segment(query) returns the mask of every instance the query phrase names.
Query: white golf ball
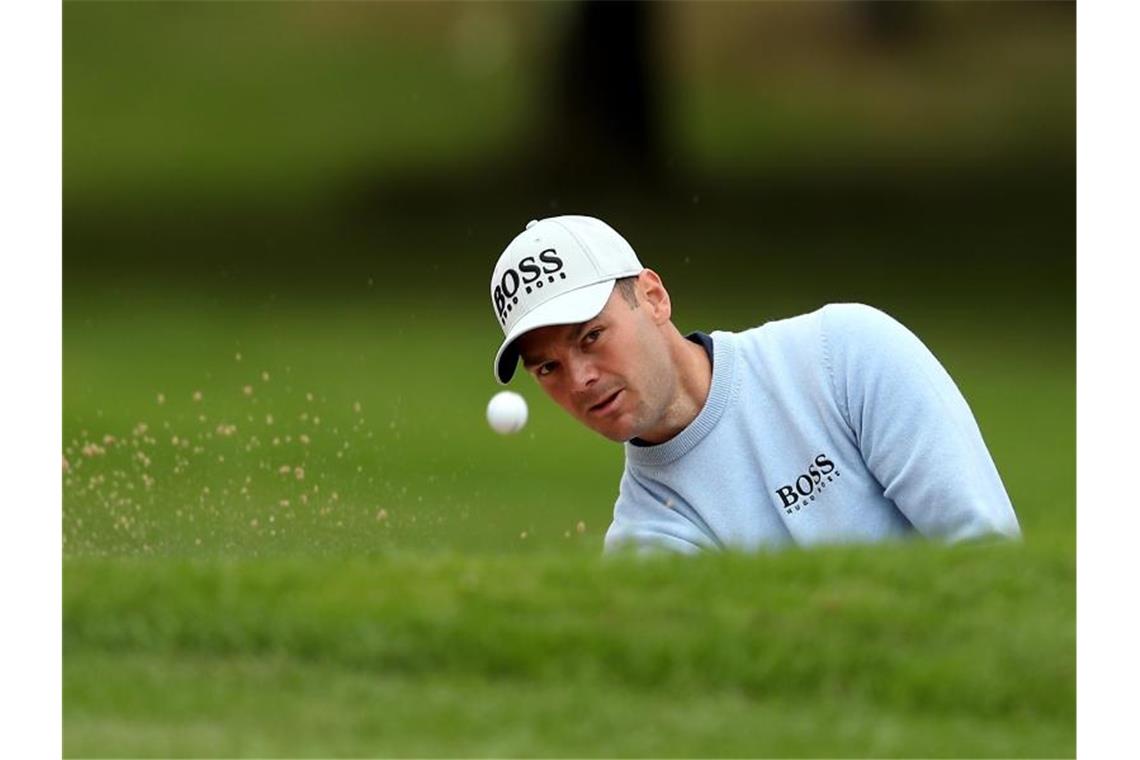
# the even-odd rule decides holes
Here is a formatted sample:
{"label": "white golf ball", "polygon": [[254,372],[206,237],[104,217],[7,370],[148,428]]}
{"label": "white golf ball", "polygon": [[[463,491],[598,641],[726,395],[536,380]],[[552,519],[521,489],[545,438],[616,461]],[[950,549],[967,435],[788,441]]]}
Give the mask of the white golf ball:
{"label": "white golf ball", "polygon": [[510,391],[501,391],[492,397],[487,407],[487,420],[492,429],[501,434],[512,434],[521,430],[527,421],[528,411],[525,399],[517,393]]}

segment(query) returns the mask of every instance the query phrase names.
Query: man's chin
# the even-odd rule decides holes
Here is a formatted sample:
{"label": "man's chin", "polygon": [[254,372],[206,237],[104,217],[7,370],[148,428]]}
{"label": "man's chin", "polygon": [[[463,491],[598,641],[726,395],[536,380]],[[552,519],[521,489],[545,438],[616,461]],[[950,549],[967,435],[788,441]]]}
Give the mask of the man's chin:
{"label": "man's chin", "polygon": [[624,443],[636,437],[636,433],[632,424],[627,421],[616,421],[610,425],[598,426],[590,426],[594,431],[611,441],[618,443]]}

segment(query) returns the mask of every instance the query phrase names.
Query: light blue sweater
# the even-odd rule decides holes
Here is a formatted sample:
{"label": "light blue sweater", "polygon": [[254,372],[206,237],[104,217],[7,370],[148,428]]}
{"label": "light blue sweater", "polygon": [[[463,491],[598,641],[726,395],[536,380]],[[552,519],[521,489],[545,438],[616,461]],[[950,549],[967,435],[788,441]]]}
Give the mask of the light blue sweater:
{"label": "light blue sweater", "polygon": [[754,549],[850,542],[868,542],[917,535],[955,541],[990,535],[1018,537],[1021,531],[1011,504],[968,405],[944,368],[915,335],[885,313],[860,304],[831,304],[809,314],[770,323],[740,333],[713,332],[713,374],[708,398],[695,420],[672,440],[653,446],[625,445],[626,462],[612,523],[605,538],[606,552],[625,546],[691,552],[703,549]]}

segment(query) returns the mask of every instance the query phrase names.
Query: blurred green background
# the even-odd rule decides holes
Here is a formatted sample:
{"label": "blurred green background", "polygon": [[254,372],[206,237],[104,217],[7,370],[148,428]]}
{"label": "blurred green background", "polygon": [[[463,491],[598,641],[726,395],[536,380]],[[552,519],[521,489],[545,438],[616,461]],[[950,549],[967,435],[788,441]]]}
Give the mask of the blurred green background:
{"label": "blurred green background", "polygon": [[[1072,754],[1075,593],[1075,6],[1070,3],[64,3],[63,341],[65,752],[70,755],[195,754]],[[519,437],[495,437],[482,420],[499,332],[488,305],[488,274],[500,251],[529,219],[559,213],[595,214],[613,224],[669,286],[681,330],[743,329],[835,301],[871,302],[908,324],[946,365],[972,406],[1022,522],[1027,544],[977,556],[918,547],[627,568],[598,561],[622,466],[620,450],[566,419],[525,376],[514,383],[531,404],[531,422]],[[739,623],[762,607],[794,627],[833,626],[832,595],[858,610],[831,642],[842,661],[806,648],[768,667],[705,660],[696,642],[744,651],[784,651],[786,629]],[[396,707],[385,730],[362,714],[332,740],[316,717],[359,702]],[[747,591],[760,578],[803,579],[825,600]],[[711,614],[659,626],[661,587]],[[537,713],[524,732],[504,717],[528,706],[582,717],[570,733]],[[656,729],[615,742],[622,704]],[[614,666],[638,641],[657,654],[654,666]],[[685,686],[685,701],[653,696],[660,682]],[[949,572],[987,602],[942,586]],[[577,629],[560,609],[601,616]],[[861,716],[848,726],[833,717],[843,704]],[[424,727],[446,720],[459,727],[447,736]],[[491,646],[486,631],[499,631],[512,646]],[[255,705],[269,691],[280,709]]]}

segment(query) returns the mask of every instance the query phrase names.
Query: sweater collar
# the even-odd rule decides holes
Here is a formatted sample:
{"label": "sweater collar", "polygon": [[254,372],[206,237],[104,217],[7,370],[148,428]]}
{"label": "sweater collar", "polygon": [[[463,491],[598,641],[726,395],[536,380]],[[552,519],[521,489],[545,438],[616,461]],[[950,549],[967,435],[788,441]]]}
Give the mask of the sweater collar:
{"label": "sweater collar", "polygon": [[716,425],[731,399],[736,373],[736,353],[735,336],[731,333],[718,331],[712,334],[714,355],[711,381],[708,396],[701,410],[693,421],[673,438],[660,444],[649,446],[636,446],[626,442],[625,449],[627,461],[633,464],[645,466],[662,466],[678,459],[697,445]]}

